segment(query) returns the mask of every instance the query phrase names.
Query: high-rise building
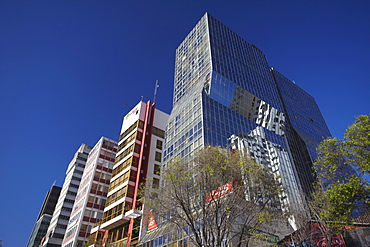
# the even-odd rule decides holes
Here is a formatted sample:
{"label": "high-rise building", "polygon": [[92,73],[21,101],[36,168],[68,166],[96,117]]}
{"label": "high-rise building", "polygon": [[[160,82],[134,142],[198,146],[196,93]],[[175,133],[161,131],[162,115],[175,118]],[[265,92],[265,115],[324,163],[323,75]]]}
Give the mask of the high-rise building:
{"label": "high-rise building", "polygon": [[[190,160],[196,150],[206,145],[236,148],[246,152],[259,164],[280,175],[284,193],[280,199],[282,203],[294,209],[301,209],[304,205],[306,196],[310,195],[314,178],[312,174],[312,163],[316,156],[315,149],[323,138],[330,136],[329,131],[314,99],[294,83],[270,67],[263,52],[254,45],[250,44],[210,15],[206,13],[177,48],[175,69],[173,106],[166,129],[166,134],[164,150],[164,164],[175,156]],[[160,229],[147,234],[140,243],[144,246],[158,246],[170,244],[169,237],[158,238]],[[295,227],[293,218],[290,224]]]}
{"label": "high-rise building", "polygon": [[[283,184],[286,194],[285,203],[293,207],[302,205],[303,197],[310,194],[313,179],[311,167],[316,154],[315,149],[323,138],[330,136],[329,131],[314,99],[294,83],[269,66],[265,55],[254,45],[250,44],[210,15],[206,13],[186,37],[176,50],[176,59],[174,85],[173,107],[166,130],[164,157],[164,162],[175,156],[189,158],[198,148],[208,145],[225,147],[233,141],[237,143],[235,138],[244,143],[244,147],[255,160],[261,164],[269,164],[280,172],[284,179]],[[280,156],[278,163],[271,154]],[[274,154],[270,153],[275,150]]]}
{"label": "high-rise building", "polygon": [[117,142],[102,136],[95,146],[91,150],[87,159],[84,171],[70,217],[64,238],[62,243],[62,247],[78,247],[83,245],[83,243],[87,241],[93,224],[100,220],[101,220],[107,196],[108,188],[112,172],[115,157],[117,149]]}
{"label": "high-rise building", "polygon": [[48,247],[60,247],[65,233],[73,206],[77,193],[81,179],[85,166],[89,152],[91,151],[92,147],[85,144],[82,144],[77,151],[68,166],[66,173],[66,177],[63,184],[58,201],[56,206],[47,232],[45,241],[43,241],[43,246]]}
{"label": "high-rise building", "polygon": [[44,237],[45,236],[56,205],[62,188],[54,185],[52,185],[51,189],[48,191],[45,197],[43,204],[39,213],[35,224],[30,237],[27,244],[27,247],[39,247],[41,243],[41,241]]}
{"label": "high-rise building", "polygon": [[168,118],[167,114],[155,108],[155,103],[147,102],[139,102],[124,118],[118,144],[118,148],[109,187],[107,200],[105,206],[102,220],[93,227],[91,234],[90,243],[95,244],[108,243],[112,247],[124,246],[136,243],[141,233],[146,231],[146,224],[141,221],[146,217],[139,217],[142,211],[142,206],[138,200],[138,193],[139,187],[143,182],[150,181],[154,187],[158,187],[160,177],[159,173],[162,160],[163,145],[164,139],[164,131]]}

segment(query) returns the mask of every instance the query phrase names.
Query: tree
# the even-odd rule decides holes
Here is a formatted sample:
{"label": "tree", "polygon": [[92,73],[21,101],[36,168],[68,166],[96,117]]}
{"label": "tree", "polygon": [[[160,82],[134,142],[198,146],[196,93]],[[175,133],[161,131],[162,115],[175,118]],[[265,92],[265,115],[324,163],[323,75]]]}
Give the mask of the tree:
{"label": "tree", "polygon": [[[320,143],[318,150],[318,157],[314,164],[314,167],[319,183],[315,185],[316,189],[313,194],[313,198],[309,203],[312,218],[323,226],[323,234],[330,236],[343,230],[343,225],[348,226],[359,220],[359,216],[369,213],[370,199],[369,173],[370,169],[370,115],[363,115],[358,117],[355,121],[345,132],[343,140],[339,140],[335,138],[329,138]],[[329,236],[327,246],[330,246],[331,239]]]}
{"label": "tree", "polygon": [[348,223],[352,222],[358,215],[369,207],[370,201],[369,179],[370,163],[370,115],[363,115],[358,117],[355,121],[345,132],[344,139],[340,140],[333,138],[326,139],[319,145],[318,152],[318,157],[314,165],[319,180],[325,191],[316,190],[315,200],[321,202],[320,212],[318,215],[322,218],[329,221],[340,221]]}
{"label": "tree", "polygon": [[151,209],[157,218],[161,218],[167,226],[171,224],[173,232],[180,231],[183,236],[177,239],[183,238],[197,246],[220,246],[226,241],[230,241],[239,246],[248,246],[249,243],[261,240],[266,241],[276,236],[271,233],[273,224],[281,224],[280,219],[284,221],[283,225],[286,226],[279,197],[281,193],[281,187],[272,173],[267,172],[264,168],[254,162],[250,158],[242,156],[238,151],[232,151],[215,147],[204,147],[194,158],[191,162],[180,159],[167,163],[162,173],[162,182],[160,190],[154,190],[147,187],[144,198],[146,207]]}
{"label": "tree", "polygon": [[346,130],[344,138],[345,149],[347,150],[348,154],[348,159],[349,163],[357,168],[361,175],[365,175],[370,176],[370,166],[370,115],[363,115],[358,117],[352,125]]}

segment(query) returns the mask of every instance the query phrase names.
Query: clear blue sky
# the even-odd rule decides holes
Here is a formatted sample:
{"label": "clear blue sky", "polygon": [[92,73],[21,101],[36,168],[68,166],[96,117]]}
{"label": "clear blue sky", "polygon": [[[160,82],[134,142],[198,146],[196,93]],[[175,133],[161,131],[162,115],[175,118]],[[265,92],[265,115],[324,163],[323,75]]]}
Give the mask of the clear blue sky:
{"label": "clear blue sky", "polygon": [[249,42],[256,45],[265,53],[271,66],[275,68],[316,98],[333,136],[342,137],[344,131],[353,121],[355,116],[370,113],[370,0],[345,1],[307,0],[259,0],[241,1],[228,0],[194,1],[174,0],[169,1],[141,0],[132,1],[74,0],[33,1],[1,0],[0,5],[0,111],[1,123],[0,238],[4,247],[14,247],[25,246],[40,208],[46,192],[55,180],[57,185],[62,185],[68,163],[81,143],[94,145],[101,136],[118,140],[122,117],[130,110],[125,104],[132,107],[143,97],[145,101],[153,98],[155,80],[159,80],[160,86],[157,97],[157,107],[168,113],[171,111],[175,49],[204,13],[208,12]]}

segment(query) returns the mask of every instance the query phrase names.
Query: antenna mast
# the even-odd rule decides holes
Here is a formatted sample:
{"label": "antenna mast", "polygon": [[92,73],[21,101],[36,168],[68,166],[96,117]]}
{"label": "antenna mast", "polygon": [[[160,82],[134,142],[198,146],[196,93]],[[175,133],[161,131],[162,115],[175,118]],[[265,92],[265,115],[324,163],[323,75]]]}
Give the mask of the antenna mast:
{"label": "antenna mast", "polygon": [[157,88],[159,87],[158,82],[158,80],[156,80],[156,82],[154,92],[153,103],[157,102],[156,101]]}

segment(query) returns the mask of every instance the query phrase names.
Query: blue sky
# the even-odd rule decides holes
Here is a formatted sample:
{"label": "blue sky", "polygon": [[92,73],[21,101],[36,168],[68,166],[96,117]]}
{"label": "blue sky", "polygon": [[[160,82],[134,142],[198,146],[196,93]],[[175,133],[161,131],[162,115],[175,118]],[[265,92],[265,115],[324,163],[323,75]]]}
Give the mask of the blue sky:
{"label": "blue sky", "polygon": [[58,186],[63,184],[66,168],[74,153],[82,142],[93,146],[103,136],[118,140],[122,117],[143,97],[144,101],[152,99],[156,79],[160,85],[157,96],[157,108],[170,113],[172,101],[175,49],[204,13],[208,12],[250,43],[254,44],[264,52],[270,65],[315,97],[318,104],[333,136],[342,137],[344,131],[354,120],[355,115],[370,114],[370,29],[370,2],[366,0],[345,1],[309,0],[296,1],[284,0],[254,0],[246,1],[222,0],[202,1],[184,0],[160,1],[152,0],[122,1],[110,0],[105,1],[89,0],[18,1],[4,0],[0,2],[0,70],[1,164],[0,239],[4,247],[25,247],[46,192],[55,181]]}

